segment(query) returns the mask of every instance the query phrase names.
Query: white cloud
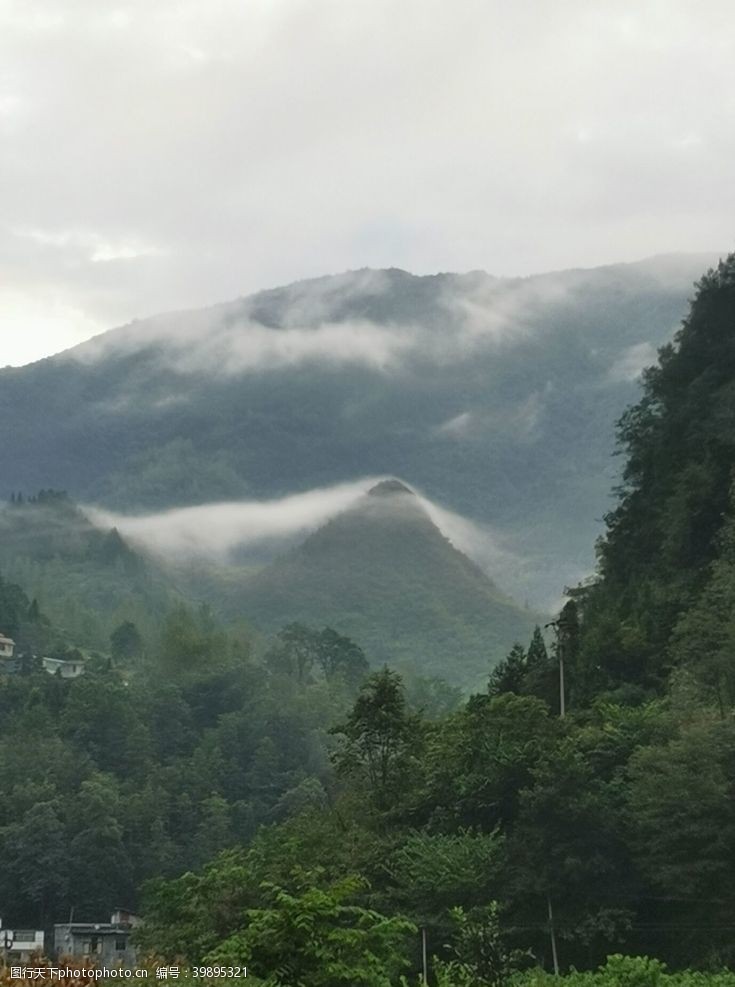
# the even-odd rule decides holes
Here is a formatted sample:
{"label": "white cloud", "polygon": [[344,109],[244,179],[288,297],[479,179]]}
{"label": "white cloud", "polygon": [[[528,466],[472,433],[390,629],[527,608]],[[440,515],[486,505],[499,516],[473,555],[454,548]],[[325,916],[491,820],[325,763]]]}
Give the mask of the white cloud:
{"label": "white cloud", "polygon": [[465,411],[456,415],[445,421],[436,428],[435,432],[440,435],[446,435],[452,437],[460,438],[467,434],[474,418],[470,412]]}
{"label": "white cloud", "polygon": [[[540,8],[538,0],[486,4],[473,0],[354,0],[212,0],[206,4],[180,0],[115,0],[0,0],[0,132],[5,140],[0,167],[0,215],[11,230],[93,231],[98,243],[60,243],[52,260],[43,242],[0,244],[4,286],[32,300],[65,287],[71,307],[92,325],[118,325],[156,311],[197,307],[274,284],[348,268],[399,266],[419,273],[483,268],[501,275],[590,265],[669,251],[725,249],[731,241],[735,194],[728,167],[735,154],[735,126],[727,97],[735,81],[735,47],[730,3],[643,0],[624,11],[616,0],[566,0]],[[62,317],[57,324],[23,323],[22,331],[47,353],[62,348],[68,333]],[[466,321],[486,332],[505,331],[503,318],[494,326],[469,307]],[[9,344],[1,338],[0,364],[8,360]]]}
{"label": "white cloud", "polygon": [[97,336],[72,351],[68,356],[85,363],[93,363],[115,352],[126,352],[142,345],[161,343],[166,345],[164,358],[168,368],[183,374],[198,372],[227,376],[316,362],[337,367],[344,364],[359,363],[385,372],[398,366],[402,357],[416,346],[420,334],[409,327],[382,327],[369,322],[328,323],[317,327],[275,329],[250,321],[246,315],[233,324],[220,313],[210,310],[200,313],[181,313],[133,324],[114,333]]}
{"label": "white cloud", "polygon": [[346,508],[381,478],[365,478],[358,481],[323,489],[318,489],[270,501],[249,501],[208,504],[176,509],[151,515],[128,516],[92,507],[84,509],[94,523],[108,528],[114,526],[125,536],[166,557],[184,559],[201,557],[225,560],[234,549],[280,543],[309,532]]}
{"label": "white cloud", "polygon": [[[124,537],[163,558],[179,562],[203,559],[227,562],[235,552],[255,551],[260,559],[268,553],[274,556],[350,507],[375,484],[386,477],[366,477],[359,480],[267,501],[247,501],[205,504],[146,515],[125,515],[90,506],[84,508],[91,521],[104,528],[116,527]],[[415,495],[432,520],[455,547],[467,555],[504,586],[517,590],[524,584],[529,563],[522,558],[489,526],[464,517],[441,506],[414,489]]]}
{"label": "white cloud", "polygon": [[34,229],[25,231],[15,231],[17,236],[24,237],[44,246],[59,248],[72,248],[84,254],[89,261],[93,263],[160,255],[165,252],[160,248],[134,240],[111,242],[97,233],[71,230],[57,231]]}

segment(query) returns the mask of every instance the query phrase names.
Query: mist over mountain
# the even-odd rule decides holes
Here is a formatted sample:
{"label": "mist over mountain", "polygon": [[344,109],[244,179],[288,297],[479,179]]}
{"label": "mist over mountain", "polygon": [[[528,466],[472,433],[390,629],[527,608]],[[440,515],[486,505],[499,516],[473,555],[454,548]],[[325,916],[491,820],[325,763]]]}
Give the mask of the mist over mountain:
{"label": "mist over mountain", "polygon": [[444,536],[415,495],[397,480],[381,481],[297,547],[232,589],[224,604],[226,610],[246,616],[257,627],[272,632],[291,622],[326,624],[360,642],[373,664],[387,663],[411,674],[438,675],[457,685],[482,688],[489,668],[498,662],[515,640],[528,641],[538,616],[513,604],[482,570]]}
{"label": "mist over mountain", "polygon": [[524,561],[503,585],[537,605],[550,605],[565,582],[574,582],[592,567],[591,547],[616,476],[612,424],[636,393],[635,379],[682,320],[694,281],[715,258],[700,255],[655,258],[641,263],[556,273],[521,279],[498,279],[481,272],[417,277],[399,270],[351,272],[275,289],[199,312],[163,315],[114,330],[63,354],[25,367],[0,370],[0,433],[7,489],[67,488],[76,498],[129,514],[223,501],[268,500],[351,482],[363,476],[398,475],[453,513],[491,527],[509,553]]}

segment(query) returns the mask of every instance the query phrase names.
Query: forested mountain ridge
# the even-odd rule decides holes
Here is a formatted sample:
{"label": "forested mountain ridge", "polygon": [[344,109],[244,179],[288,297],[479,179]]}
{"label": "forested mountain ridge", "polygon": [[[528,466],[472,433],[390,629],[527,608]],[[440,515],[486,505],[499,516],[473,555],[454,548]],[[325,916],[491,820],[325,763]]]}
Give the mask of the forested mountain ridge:
{"label": "forested mountain ridge", "polygon": [[694,280],[710,259],[682,256],[518,279],[495,278],[481,272],[417,277],[401,270],[360,271],[298,283],[203,311],[155,317],[109,332],[71,351],[26,367],[0,369],[0,433],[8,490],[53,486],[69,490],[76,500],[132,511],[240,498],[270,498],[367,476],[397,475],[452,510],[492,525],[528,563],[513,585],[503,582],[515,595],[545,605],[592,567],[591,549],[614,477],[613,423],[635,394],[635,378],[682,319]]}
{"label": "forested mountain ridge", "polygon": [[658,364],[644,373],[642,399],[627,411],[619,423],[619,438],[627,461],[617,507],[607,515],[607,533],[599,548],[601,578],[581,599],[587,613],[581,645],[581,658],[598,666],[593,685],[622,683],[652,686],[684,658],[700,677],[706,663],[713,687],[726,692],[724,699],[729,706],[734,698],[728,617],[735,603],[729,578],[733,558],[735,433],[735,262],[732,255],[702,278],[689,314],[672,343],[660,349]]}

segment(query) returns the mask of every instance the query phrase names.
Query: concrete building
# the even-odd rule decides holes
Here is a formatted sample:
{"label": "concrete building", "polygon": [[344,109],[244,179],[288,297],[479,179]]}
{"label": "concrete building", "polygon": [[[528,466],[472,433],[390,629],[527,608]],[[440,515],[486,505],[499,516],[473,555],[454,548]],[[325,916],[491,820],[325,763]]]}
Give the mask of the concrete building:
{"label": "concrete building", "polygon": [[75,678],[84,673],[84,660],[63,659],[44,657],[41,659],[43,668],[46,672],[52,675],[57,675],[64,679],[70,679]]}
{"label": "concrete building", "polygon": [[17,674],[19,667],[19,660],[15,653],[15,642],[10,638],[0,633],[0,676]]}
{"label": "concrete building", "polygon": [[136,967],[137,959],[137,952],[131,941],[133,929],[141,922],[132,912],[120,909],[113,912],[109,923],[87,923],[73,922],[54,925],[54,949],[57,962],[64,957],[86,959],[101,967],[122,967],[132,969]]}
{"label": "concrete building", "polygon": [[42,956],[44,952],[45,939],[43,931],[35,930],[17,930],[3,929],[0,922],[0,948],[6,963],[17,962],[25,963],[35,956]]}

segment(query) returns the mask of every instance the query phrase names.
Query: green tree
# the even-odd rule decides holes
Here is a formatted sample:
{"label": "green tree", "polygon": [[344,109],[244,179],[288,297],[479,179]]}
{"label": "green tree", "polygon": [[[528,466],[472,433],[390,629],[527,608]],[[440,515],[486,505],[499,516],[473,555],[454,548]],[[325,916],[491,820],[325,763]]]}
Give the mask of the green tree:
{"label": "green tree", "polygon": [[331,628],[325,627],[318,635],[316,642],[316,660],[322,669],[325,678],[329,681],[340,674],[351,688],[357,688],[368,674],[369,664],[363,651],[356,643],[346,636],[339,634]]}
{"label": "green tree", "polygon": [[[626,795],[636,865],[649,883],[658,902],[654,915],[660,925],[684,925],[675,944],[665,944],[679,962],[706,962],[732,964],[735,960],[732,938],[727,930],[732,908],[732,890],[735,879],[735,726],[731,720],[693,723],[667,743],[642,748],[633,754],[629,768],[631,782]],[[664,943],[654,943],[660,950]]]}
{"label": "green tree", "polygon": [[616,782],[607,783],[594,769],[577,736],[563,736],[558,743],[545,749],[531,770],[531,777],[520,793],[518,817],[508,843],[511,872],[507,892],[515,907],[514,916],[527,925],[543,923],[551,900],[556,926],[565,946],[564,964],[596,962],[614,944],[623,940],[632,922],[631,902],[635,901],[636,885],[631,860],[624,841],[623,808]]}
{"label": "green tree", "polygon": [[424,830],[413,830],[406,835],[388,855],[384,867],[389,879],[384,895],[388,911],[399,911],[421,926],[428,929],[429,942],[436,946],[445,942],[454,933],[449,910],[461,906],[468,908],[483,905],[497,891],[505,864],[505,838],[496,831],[488,834],[464,830],[451,833],[431,833]]}
{"label": "green tree", "polygon": [[228,938],[206,957],[206,963],[241,964],[243,956],[249,957],[249,969],[269,987],[388,987],[397,984],[400,972],[406,965],[406,939],[417,930],[403,917],[388,917],[350,902],[365,886],[360,878],[347,878],[324,889],[314,885],[309,875],[303,875],[295,892],[273,885],[265,887],[266,903],[263,907],[247,911],[245,927]]}
{"label": "green tree", "polygon": [[142,770],[149,755],[150,739],[148,732],[138,715],[134,696],[115,671],[88,672],[72,682],[60,721],[60,733],[94,758],[100,770],[114,772],[122,777]]}
{"label": "green tree", "polygon": [[548,653],[541,629],[536,625],[526,656],[526,673],[524,681],[524,692],[529,695],[533,695],[545,701],[552,710],[559,711],[559,676],[558,661],[556,657],[552,658]]}
{"label": "green tree", "polygon": [[[732,659],[735,646],[735,517],[730,513],[719,536],[719,557],[711,564],[709,579],[696,602],[682,614],[674,629],[671,642],[672,660],[690,672],[716,702],[722,717],[735,703],[735,664]],[[735,488],[731,498],[735,504]]]}
{"label": "green tree", "polygon": [[296,622],[288,625],[278,632],[275,643],[267,653],[265,659],[267,665],[274,671],[294,677],[300,685],[308,681],[317,659],[317,636],[315,631],[304,625]]}
{"label": "green tree", "polygon": [[488,684],[488,693],[493,696],[508,692],[518,694],[523,693],[527,672],[527,657],[522,645],[516,643],[508,654],[491,672]]}
{"label": "green tree", "polygon": [[533,781],[533,769],[543,755],[554,743],[559,727],[559,719],[550,717],[548,707],[536,698],[504,693],[496,697],[481,694],[470,698],[464,709],[436,726],[429,734],[424,768],[425,786],[417,798],[417,810],[445,827],[470,827],[487,833],[511,825],[517,816],[520,791]]}
{"label": "green tree", "polygon": [[13,901],[12,907],[17,918],[27,921],[38,921],[43,928],[67,902],[73,857],[69,853],[62,802],[58,799],[37,803],[27,810],[21,819],[0,830],[4,855],[3,876],[0,883],[5,885],[3,898]]}
{"label": "green tree", "polygon": [[361,775],[366,778],[375,803],[381,808],[386,808],[399,800],[408,782],[414,755],[419,745],[421,728],[419,719],[407,711],[401,676],[386,667],[373,675],[365,682],[346,721],[329,732],[344,735],[345,743],[334,755],[334,762],[338,772],[344,775]]}
{"label": "green tree", "polygon": [[178,605],[165,618],[159,644],[158,655],[167,672],[187,675],[198,674],[226,661],[228,654],[226,638],[214,628],[210,612],[206,609],[201,609],[197,615],[186,605]]}
{"label": "green tree", "polygon": [[15,638],[19,633],[24,616],[29,612],[30,604],[26,595],[20,586],[7,582],[0,576],[0,633]]}
{"label": "green tree", "polygon": [[195,841],[198,863],[204,863],[214,858],[217,853],[231,845],[235,842],[232,830],[231,808],[227,801],[221,795],[213,794],[202,802],[199,808],[200,816],[200,821],[195,837]]}
{"label": "green tree", "polygon": [[134,893],[131,878],[133,867],[124,842],[123,807],[118,786],[111,777],[100,773],[83,782],[75,802],[75,812],[71,822],[68,849],[69,858],[73,861],[72,904],[76,905],[79,918],[91,921],[101,914],[109,913],[120,901],[132,901]]}
{"label": "green tree", "polygon": [[451,949],[456,958],[448,962],[436,962],[438,984],[449,987],[505,987],[511,975],[529,957],[508,947],[501,932],[498,902],[491,902],[488,906],[475,908],[467,912],[461,907],[453,908],[451,914],[455,927],[455,932]]}
{"label": "green tree", "polygon": [[126,620],[117,626],[110,636],[111,656],[116,661],[123,661],[141,657],[143,653],[143,643],[141,635],[135,624],[131,620]]}

